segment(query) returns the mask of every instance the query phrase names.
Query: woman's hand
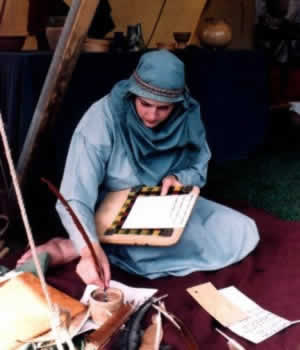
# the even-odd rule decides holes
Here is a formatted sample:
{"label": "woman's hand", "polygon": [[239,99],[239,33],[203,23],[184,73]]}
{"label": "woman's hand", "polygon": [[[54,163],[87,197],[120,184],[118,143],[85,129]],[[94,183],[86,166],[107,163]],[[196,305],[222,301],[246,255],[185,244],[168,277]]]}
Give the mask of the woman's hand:
{"label": "woman's hand", "polygon": [[83,281],[84,283],[89,284],[94,284],[98,286],[106,289],[109,285],[111,277],[110,266],[108,259],[103,249],[99,243],[93,243],[93,245],[98,261],[102,267],[104,274],[104,281],[101,280],[97,272],[92,256],[88,247],[84,247],[80,252],[81,258],[76,268],[77,273]]}
{"label": "woman's hand", "polygon": [[170,187],[179,186],[183,186],[183,184],[177,180],[177,178],[173,175],[168,175],[162,180],[162,184],[161,195],[165,195],[167,194]]}

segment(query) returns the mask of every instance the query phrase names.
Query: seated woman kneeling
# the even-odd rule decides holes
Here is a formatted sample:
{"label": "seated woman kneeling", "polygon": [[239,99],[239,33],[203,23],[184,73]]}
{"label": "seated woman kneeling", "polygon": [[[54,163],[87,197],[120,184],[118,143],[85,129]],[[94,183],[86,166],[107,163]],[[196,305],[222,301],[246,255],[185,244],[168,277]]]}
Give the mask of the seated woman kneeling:
{"label": "seated woman kneeling", "polygon": [[[166,194],[170,186],[183,185],[193,185],[201,188],[205,185],[208,165],[211,155],[206,139],[205,130],[201,118],[199,103],[191,97],[185,83],[184,64],[173,54],[165,50],[147,52],[141,57],[135,70],[129,79],[118,82],[109,93],[91,106],[80,121],[72,137],[60,190],[76,213],[86,229],[95,248],[97,256],[105,271],[105,281],[99,281],[90,253],[65,208],[58,201],[57,209],[63,224],[70,236],[70,240],[55,239],[38,248],[49,251],[53,264],[61,264],[80,256],[76,271],[85,282],[108,286],[110,278],[110,263],[118,266],[126,271],[152,279],[168,275],[182,276],[198,270],[204,271],[220,269],[241,260],[255,248],[259,240],[259,236],[255,222],[250,218],[232,209],[206,199],[200,196],[182,236],[177,244],[167,247],[104,245],[99,244],[95,219],[95,209],[108,191],[116,191],[141,185],[162,185],[162,195]],[[27,253],[20,259],[19,264],[25,261],[31,254]]]}

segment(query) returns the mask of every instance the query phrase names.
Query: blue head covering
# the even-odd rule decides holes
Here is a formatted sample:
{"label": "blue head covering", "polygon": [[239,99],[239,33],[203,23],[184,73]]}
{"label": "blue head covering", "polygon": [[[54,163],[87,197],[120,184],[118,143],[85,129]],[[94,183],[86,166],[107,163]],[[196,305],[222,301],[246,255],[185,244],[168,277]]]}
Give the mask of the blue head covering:
{"label": "blue head covering", "polygon": [[[188,93],[185,83],[184,63],[173,54],[166,50],[150,51],[142,55],[136,69],[128,80],[121,81],[114,86],[109,96],[109,105],[114,119],[118,126],[118,131],[131,165],[142,183],[146,185],[157,185],[166,176],[175,172],[191,166],[201,147],[205,132],[200,116],[199,104]],[[136,112],[133,101],[133,95],[161,102],[176,103],[176,106],[168,119],[152,129],[145,126]]]}
{"label": "blue head covering", "polygon": [[166,50],[159,51],[155,51],[145,54],[141,57],[136,69],[130,78],[128,84],[129,82],[128,90],[135,95],[142,97],[151,99],[162,102],[174,103],[176,102],[183,101],[183,94],[185,90],[185,79],[184,64],[177,57]]}

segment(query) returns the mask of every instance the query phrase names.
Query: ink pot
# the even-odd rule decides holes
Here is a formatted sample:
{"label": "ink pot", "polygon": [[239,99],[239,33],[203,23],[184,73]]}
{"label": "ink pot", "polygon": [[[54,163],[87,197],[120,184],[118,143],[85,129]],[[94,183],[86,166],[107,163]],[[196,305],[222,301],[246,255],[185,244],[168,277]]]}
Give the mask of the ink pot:
{"label": "ink pot", "polygon": [[91,294],[89,302],[91,315],[92,320],[99,326],[100,326],[114,314],[123,304],[123,300],[124,298],[123,293],[120,289],[114,288],[108,288],[104,294],[103,289],[98,289],[94,290]]}

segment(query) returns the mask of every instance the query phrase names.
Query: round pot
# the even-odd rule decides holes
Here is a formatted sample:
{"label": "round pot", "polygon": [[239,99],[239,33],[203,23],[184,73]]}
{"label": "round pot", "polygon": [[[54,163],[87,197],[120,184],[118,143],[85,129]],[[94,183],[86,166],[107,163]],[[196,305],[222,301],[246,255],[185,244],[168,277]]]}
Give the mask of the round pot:
{"label": "round pot", "polygon": [[122,291],[116,288],[107,288],[106,295],[102,289],[97,289],[91,293],[89,302],[91,315],[93,321],[99,326],[101,326],[107,320],[122,306],[124,297]]}
{"label": "round pot", "polygon": [[223,19],[207,18],[201,27],[199,35],[199,39],[201,43],[205,46],[214,47],[225,47],[231,43],[232,37],[232,30],[230,25]]}

